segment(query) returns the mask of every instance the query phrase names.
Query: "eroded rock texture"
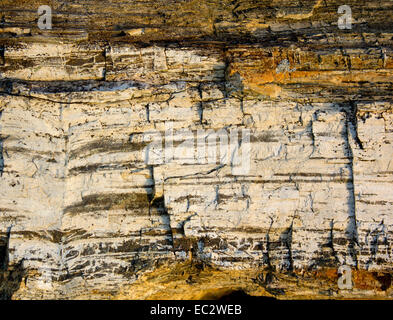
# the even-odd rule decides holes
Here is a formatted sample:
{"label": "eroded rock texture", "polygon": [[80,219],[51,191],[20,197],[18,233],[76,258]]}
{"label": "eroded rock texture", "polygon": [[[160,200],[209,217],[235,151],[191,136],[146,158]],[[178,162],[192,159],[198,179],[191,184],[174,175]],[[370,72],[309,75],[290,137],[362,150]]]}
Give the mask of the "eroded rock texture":
{"label": "eroded rock texture", "polygon": [[[393,219],[392,215],[393,129],[392,100],[393,60],[393,3],[389,1],[226,1],[152,1],[6,1],[1,1],[0,54],[0,233],[1,298],[213,298],[229,290],[242,290],[253,295],[272,295],[285,298],[302,297],[346,297],[391,298]],[[165,132],[169,122],[175,132],[186,129],[196,138],[199,130],[239,130],[238,150],[242,149],[241,128],[250,131],[251,165],[248,174],[237,174],[233,163],[195,163],[177,159],[166,163],[151,163],[146,132]],[[37,7],[48,3],[53,9],[53,30],[40,30],[37,26]],[[341,290],[337,287],[338,267],[349,264],[353,270],[353,290]],[[350,5],[353,15],[352,30],[339,30],[337,8],[343,4]],[[184,144],[184,135],[175,135],[172,148],[192,155],[198,144]]]}

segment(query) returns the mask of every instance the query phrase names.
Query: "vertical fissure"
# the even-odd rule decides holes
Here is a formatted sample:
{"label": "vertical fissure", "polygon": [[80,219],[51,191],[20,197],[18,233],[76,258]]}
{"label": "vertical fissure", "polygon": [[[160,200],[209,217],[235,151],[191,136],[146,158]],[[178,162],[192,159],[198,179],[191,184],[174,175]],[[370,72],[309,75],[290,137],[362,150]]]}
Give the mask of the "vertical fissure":
{"label": "vertical fissure", "polygon": [[165,199],[163,194],[158,194],[156,189],[156,185],[154,171],[154,166],[150,165],[148,167],[149,173],[149,177],[152,183],[151,186],[151,190],[147,190],[147,195],[149,203],[149,216],[152,217],[152,208],[156,209],[157,214],[163,217],[163,224],[166,225],[169,237],[169,243],[173,251],[174,247],[174,238],[171,225],[171,220],[170,215],[165,205]]}
{"label": "vertical fissure", "polygon": [[355,120],[357,111],[356,106],[353,102],[350,102],[349,106],[346,110],[346,114],[345,137],[348,153],[349,165],[348,163],[349,175],[349,179],[347,183],[348,197],[348,220],[349,218],[347,229],[346,231],[349,242],[348,247],[348,253],[353,261],[357,269],[358,267],[358,261],[356,249],[356,246],[359,246],[358,239],[358,235],[356,213],[355,187],[354,174],[354,153],[350,142],[351,138],[361,149],[363,148],[359,138],[357,134],[357,123]]}

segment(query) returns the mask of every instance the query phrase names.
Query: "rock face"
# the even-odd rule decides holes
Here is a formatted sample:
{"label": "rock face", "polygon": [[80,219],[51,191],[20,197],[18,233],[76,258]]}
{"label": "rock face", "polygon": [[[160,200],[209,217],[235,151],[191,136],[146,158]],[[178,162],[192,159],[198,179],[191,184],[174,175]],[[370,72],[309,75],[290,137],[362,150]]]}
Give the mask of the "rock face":
{"label": "rock face", "polygon": [[[352,10],[352,28],[341,30],[338,25],[340,1],[215,1],[66,1],[5,1],[1,5],[0,48],[0,233],[0,293],[3,298],[27,299],[64,298],[207,298],[238,289],[253,295],[272,295],[283,298],[312,297],[344,297],[391,298],[393,210],[393,115],[392,111],[393,51],[393,3],[389,1],[346,1]],[[52,31],[37,28],[37,8],[45,3],[53,7]],[[343,264],[352,267],[352,289],[342,290],[337,286]]]}

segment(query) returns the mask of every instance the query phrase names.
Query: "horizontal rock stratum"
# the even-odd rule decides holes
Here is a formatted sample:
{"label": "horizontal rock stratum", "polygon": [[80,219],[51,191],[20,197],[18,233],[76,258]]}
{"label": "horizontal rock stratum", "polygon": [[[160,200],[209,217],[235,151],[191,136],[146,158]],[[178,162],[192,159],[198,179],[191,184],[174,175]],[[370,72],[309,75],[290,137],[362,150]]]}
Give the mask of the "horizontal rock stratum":
{"label": "horizontal rock stratum", "polygon": [[[393,264],[393,160],[393,1],[345,0],[352,13],[351,29],[339,29],[341,1],[237,0],[187,0],[35,1],[3,0],[0,5],[0,297],[6,299],[185,299],[216,298],[239,289],[250,295],[283,298],[350,298],[391,299]],[[52,30],[41,30],[37,25],[39,5],[52,6]],[[352,287],[344,290],[338,286],[343,265],[352,269]],[[209,149],[209,140],[224,144]],[[218,161],[202,161],[209,155]]]}

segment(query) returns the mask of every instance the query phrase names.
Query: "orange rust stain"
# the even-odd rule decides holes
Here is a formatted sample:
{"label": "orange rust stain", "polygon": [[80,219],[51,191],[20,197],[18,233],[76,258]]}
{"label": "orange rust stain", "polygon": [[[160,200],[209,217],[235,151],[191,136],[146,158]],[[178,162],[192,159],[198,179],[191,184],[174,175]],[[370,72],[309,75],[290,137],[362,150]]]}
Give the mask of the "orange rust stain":
{"label": "orange rust stain", "polygon": [[362,270],[353,270],[352,275],[352,279],[354,287],[360,289],[364,290],[377,289],[376,286],[376,281],[372,273]]}
{"label": "orange rust stain", "polygon": [[[296,49],[270,48],[256,48],[247,50],[239,49],[230,52],[230,75],[237,73],[242,77],[245,86],[259,93],[273,97],[282,96],[283,92],[283,87],[288,84],[308,84],[333,86],[363,86],[362,82],[367,83],[380,83],[393,82],[393,62],[390,56],[386,57],[384,63],[382,59],[377,59],[373,58],[367,59],[363,55],[344,56],[340,53],[326,54],[319,55],[315,52]],[[288,66],[287,70],[277,70],[277,66],[285,60],[287,60]]]}
{"label": "orange rust stain", "polygon": [[260,86],[252,83],[249,83],[249,87],[254,91],[258,92],[260,94],[274,98],[278,97],[282,91],[282,89],[279,85],[273,84],[268,84]]}

